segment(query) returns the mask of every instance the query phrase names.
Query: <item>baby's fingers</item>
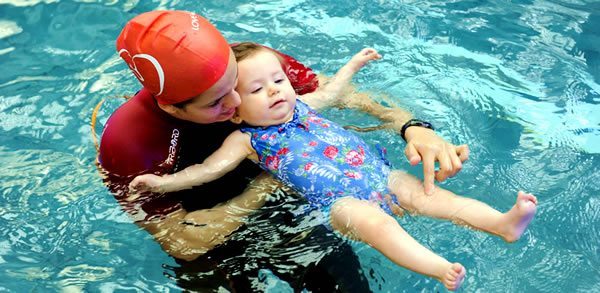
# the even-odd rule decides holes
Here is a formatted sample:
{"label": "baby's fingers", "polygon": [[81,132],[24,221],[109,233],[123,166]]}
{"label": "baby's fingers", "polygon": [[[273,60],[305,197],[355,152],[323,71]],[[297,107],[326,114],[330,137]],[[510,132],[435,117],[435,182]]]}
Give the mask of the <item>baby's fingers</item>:
{"label": "baby's fingers", "polygon": [[133,201],[139,198],[141,192],[145,191],[143,182],[141,182],[137,177],[132,180],[128,186],[129,191],[128,193],[128,197],[125,199],[128,201]]}
{"label": "baby's fingers", "polygon": [[375,49],[371,48],[366,48],[362,50],[361,51],[359,54],[360,56],[364,57],[369,60],[376,60],[381,58],[381,55]]}
{"label": "baby's fingers", "polygon": [[139,197],[140,199],[141,193],[138,191],[130,191],[125,199],[130,202],[137,200]]}
{"label": "baby's fingers", "polygon": [[138,177],[136,177],[130,182],[129,187],[129,191],[132,192],[138,191],[140,189],[140,185],[141,185],[144,183],[140,181]]}
{"label": "baby's fingers", "polygon": [[130,191],[137,191],[141,192],[150,191],[152,187],[150,183],[154,175],[146,174],[145,175],[141,175],[136,177],[130,182],[129,187]]}
{"label": "baby's fingers", "polygon": [[359,53],[359,55],[366,55],[373,54],[377,54],[377,51],[373,48],[366,48],[362,49]]}

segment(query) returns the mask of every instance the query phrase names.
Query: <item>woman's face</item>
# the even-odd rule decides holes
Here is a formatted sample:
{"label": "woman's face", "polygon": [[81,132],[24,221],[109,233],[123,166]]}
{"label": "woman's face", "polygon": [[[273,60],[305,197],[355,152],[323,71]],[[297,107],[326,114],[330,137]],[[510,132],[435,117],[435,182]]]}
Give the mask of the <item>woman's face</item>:
{"label": "woman's face", "polygon": [[228,121],[235,113],[236,108],[240,105],[240,97],[234,88],[237,86],[238,72],[237,64],[233,52],[230,52],[227,68],[222,77],[211,87],[203,93],[193,99],[180,108],[172,105],[162,106],[161,108],[176,118],[200,124],[208,124],[216,122]]}

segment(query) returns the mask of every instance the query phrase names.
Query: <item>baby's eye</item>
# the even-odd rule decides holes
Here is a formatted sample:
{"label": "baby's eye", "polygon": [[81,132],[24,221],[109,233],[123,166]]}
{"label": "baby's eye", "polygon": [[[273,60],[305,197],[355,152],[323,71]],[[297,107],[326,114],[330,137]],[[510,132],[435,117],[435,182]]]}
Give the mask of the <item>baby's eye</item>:
{"label": "baby's eye", "polygon": [[250,93],[254,94],[258,93],[262,88],[263,87],[259,87],[255,89]]}
{"label": "baby's eye", "polygon": [[279,84],[280,83],[284,81],[284,79],[282,78],[280,79],[275,80],[275,83]]}

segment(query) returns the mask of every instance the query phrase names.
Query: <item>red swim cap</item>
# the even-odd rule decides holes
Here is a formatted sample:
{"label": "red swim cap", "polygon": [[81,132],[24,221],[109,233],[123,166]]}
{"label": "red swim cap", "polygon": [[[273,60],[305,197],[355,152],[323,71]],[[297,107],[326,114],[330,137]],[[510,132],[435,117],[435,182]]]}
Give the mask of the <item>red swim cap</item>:
{"label": "red swim cap", "polygon": [[227,42],[218,30],[206,19],[192,12],[180,11],[153,11],[138,15],[126,24],[116,42],[117,51],[131,69],[142,85],[152,93],[160,104],[173,104],[187,100],[202,93],[216,83],[225,73],[229,60],[230,49]]}

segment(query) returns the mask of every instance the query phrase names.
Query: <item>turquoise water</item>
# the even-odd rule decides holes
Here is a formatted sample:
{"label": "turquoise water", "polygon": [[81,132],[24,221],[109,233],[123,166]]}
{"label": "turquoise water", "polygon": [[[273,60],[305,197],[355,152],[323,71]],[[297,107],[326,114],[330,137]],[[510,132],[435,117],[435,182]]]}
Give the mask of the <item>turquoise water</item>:
{"label": "turquoise water", "polygon": [[[138,83],[115,54],[114,41],[125,21],[139,13],[159,8],[191,10],[210,18],[230,41],[254,40],[288,53],[322,73],[331,74],[362,46],[375,46],[385,58],[370,65],[354,79],[362,90],[372,92],[380,101],[408,108],[418,116],[432,121],[446,139],[471,145],[471,157],[461,174],[442,185],[506,211],[513,204],[518,188],[535,193],[540,201],[538,214],[520,242],[509,246],[494,237],[444,222],[420,217],[406,217],[399,220],[414,237],[447,258],[461,261],[468,269],[464,292],[600,292],[600,1],[343,1],[258,1],[252,5],[241,1],[118,1],[0,0],[0,165],[0,291],[35,292],[70,290],[101,291],[179,291],[168,269],[175,264],[146,233],[135,226],[104,187],[95,168],[95,151],[89,124],[93,107],[103,98],[109,98],[99,113],[99,130],[112,111],[124,101],[119,96],[136,92]],[[397,267],[365,245],[353,244],[374,292],[443,291],[438,282]],[[410,168],[403,157],[403,142],[394,134],[379,131],[363,135],[370,141],[386,146],[394,164],[420,177],[421,168]],[[328,111],[327,115],[342,122],[371,124],[374,120],[352,111]],[[265,287],[270,292],[288,292],[289,287],[266,272]]]}

